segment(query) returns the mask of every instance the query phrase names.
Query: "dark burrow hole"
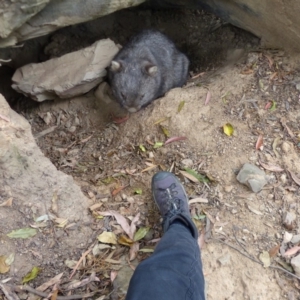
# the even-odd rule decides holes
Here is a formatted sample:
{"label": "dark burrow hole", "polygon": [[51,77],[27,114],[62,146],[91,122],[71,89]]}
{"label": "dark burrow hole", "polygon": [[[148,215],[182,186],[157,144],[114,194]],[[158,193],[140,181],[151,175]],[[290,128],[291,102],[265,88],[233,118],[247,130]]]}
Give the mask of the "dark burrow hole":
{"label": "dark burrow hole", "polygon": [[20,113],[38,106],[38,103],[14,91],[11,87],[11,79],[16,69],[26,64],[42,62],[89,46],[99,39],[109,38],[119,44],[124,45],[130,37],[145,28],[153,28],[161,31],[172,39],[181,51],[187,54],[190,60],[190,70],[191,74],[217,69],[225,63],[228,53],[234,49],[245,49],[249,51],[258,49],[260,40],[250,33],[224,22],[214,15],[202,10],[176,9],[155,9],[142,5],[137,7],[121,10],[114,13],[89,22],[63,28],[48,35],[24,42],[24,46],[0,49],[0,58],[4,60],[11,59],[10,63],[2,63],[0,70],[0,90],[13,109]]}

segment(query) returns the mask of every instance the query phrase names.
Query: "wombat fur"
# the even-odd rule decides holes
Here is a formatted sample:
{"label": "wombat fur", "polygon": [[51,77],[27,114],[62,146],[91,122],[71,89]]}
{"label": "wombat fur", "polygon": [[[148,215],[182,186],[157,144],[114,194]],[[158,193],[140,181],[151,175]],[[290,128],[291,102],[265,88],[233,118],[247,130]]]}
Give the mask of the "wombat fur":
{"label": "wombat fur", "polygon": [[130,40],[120,51],[114,58],[108,70],[108,76],[112,91],[114,96],[119,103],[130,112],[136,112],[157,98],[162,96],[169,90],[175,87],[180,87],[184,85],[188,77],[189,60],[185,55],[178,50],[172,41],[160,32],[153,30],[144,30]]}

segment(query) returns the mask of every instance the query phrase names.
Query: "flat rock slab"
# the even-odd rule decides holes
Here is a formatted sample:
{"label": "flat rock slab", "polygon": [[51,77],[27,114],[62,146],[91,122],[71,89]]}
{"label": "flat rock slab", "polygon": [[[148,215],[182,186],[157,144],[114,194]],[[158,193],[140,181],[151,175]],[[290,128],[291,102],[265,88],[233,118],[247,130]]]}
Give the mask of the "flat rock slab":
{"label": "flat rock slab", "polygon": [[[29,123],[10,108],[4,97],[0,94],[0,202],[4,203],[10,198],[12,202],[11,206],[0,206],[0,217],[1,239],[0,255],[9,256],[12,252],[15,256],[14,263],[11,268],[11,276],[21,277],[31,270],[33,266],[44,266],[48,264],[59,266],[64,259],[74,258],[74,254],[89,242],[92,232],[89,226],[83,226],[91,222],[91,218],[88,213],[88,200],[83,194],[79,186],[75,184],[73,178],[56,169],[49,159],[45,157],[37,145],[32,135]],[[36,225],[36,218],[50,214],[67,221],[68,228],[55,228],[55,232],[51,231],[51,225],[49,221],[34,237],[26,239],[10,239],[7,235],[11,231]],[[32,255],[30,251],[36,251],[39,255]],[[53,200],[55,203],[57,212],[54,212]]]}
{"label": "flat rock slab", "polygon": [[109,39],[105,39],[97,42],[91,46],[84,49],[61,56],[61,57],[52,59],[42,63],[34,64],[36,63],[29,64],[17,69],[12,79],[13,83],[12,87],[17,91],[24,94],[37,101],[40,102],[57,98],[68,98],[84,94],[89,91],[100,83],[106,75],[106,68],[119,49],[114,42]]}
{"label": "flat rock slab", "polygon": [[247,185],[252,191],[256,193],[262,190],[262,189],[268,182],[267,177],[264,171],[263,171],[256,166],[248,163],[245,163],[237,176],[237,180],[241,183]]}

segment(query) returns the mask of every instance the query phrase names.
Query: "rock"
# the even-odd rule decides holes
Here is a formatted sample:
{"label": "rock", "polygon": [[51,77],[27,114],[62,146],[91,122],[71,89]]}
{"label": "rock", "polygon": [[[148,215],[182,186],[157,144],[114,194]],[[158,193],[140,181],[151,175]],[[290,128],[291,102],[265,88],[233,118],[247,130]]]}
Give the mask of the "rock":
{"label": "rock", "polygon": [[[119,296],[122,295],[126,295],[128,289],[129,283],[134,271],[132,269],[128,264],[126,261],[125,257],[122,257],[121,260],[123,265],[121,269],[118,272],[118,274],[116,278],[113,282],[114,292],[116,292]],[[137,260],[135,260],[131,262],[132,265],[136,267],[138,264]]]}
{"label": "rock", "polygon": [[293,236],[293,234],[288,232],[284,232],[283,238],[283,242],[286,244],[290,242],[292,240]]}
{"label": "rock", "polygon": [[245,1],[243,0],[213,0],[215,1],[207,0],[150,0],[158,6],[179,7],[184,7],[196,9],[203,8],[212,12],[224,20],[236,26],[251,32],[261,38],[262,45],[267,46],[276,46],[282,49],[282,45],[287,48],[296,49],[300,50],[300,21],[299,23],[300,2],[296,0],[292,0],[288,2],[283,2],[280,0],[273,0],[271,6],[269,0],[260,0],[262,1],[250,0]]}
{"label": "rock", "polygon": [[26,1],[5,1],[7,2],[1,1],[0,4],[1,17],[0,20],[0,38],[4,38],[8,37],[10,33],[22,26],[26,21],[30,19],[36,14],[44,8],[51,0],[28,0]]}
{"label": "rock", "polygon": [[294,226],[294,223],[296,219],[296,217],[295,213],[291,212],[286,212],[283,217],[283,224],[288,230],[292,230]]}
{"label": "rock", "polygon": [[291,243],[296,244],[300,243],[300,234],[297,234],[296,236],[295,234],[291,240]]}
{"label": "rock", "polygon": [[193,165],[193,161],[190,159],[184,159],[180,162],[184,165],[182,166],[188,167],[192,167]]}
{"label": "rock", "polygon": [[225,186],[224,191],[225,189],[225,192],[229,193],[233,190],[233,186],[231,185],[229,186]]}
{"label": "rock", "polygon": [[[80,23],[95,19],[113,12],[124,8],[138,5],[146,0],[111,0],[107,1],[91,0],[76,0],[76,5],[74,5],[74,0],[31,0],[21,1],[8,1],[15,4],[5,7],[7,1],[0,1],[0,25],[2,37],[6,37],[13,29],[17,29],[6,38],[0,40],[0,48],[17,44],[18,42],[45,35],[58,29],[63,27]],[[31,22],[26,22],[29,18]]]}
{"label": "rock", "polygon": [[231,257],[229,253],[228,253],[224,255],[218,259],[218,261],[222,266],[229,265],[231,260]]}
{"label": "rock", "polygon": [[237,176],[237,180],[241,183],[247,185],[252,191],[256,193],[262,190],[262,189],[268,182],[267,177],[264,171],[263,171],[256,166],[248,163],[246,163],[239,172]]}
{"label": "rock", "polygon": [[299,276],[300,276],[300,254],[295,257],[291,259],[291,264],[294,270],[296,275]]}
{"label": "rock", "polygon": [[80,95],[89,91],[100,83],[106,75],[106,68],[119,49],[110,39],[105,39],[97,42],[91,46],[81,50],[66,54],[58,58],[54,58],[42,63],[36,63],[29,64],[17,69],[12,79],[13,83],[12,87],[17,91],[26,95],[39,102],[58,98],[68,98]]}
{"label": "rock", "polygon": [[[15,253],[15,267],[11,269],[11,277],[18,267],[18,276],[22,277],[34,266],[38,265],[42,267],[46,262],[50,250],[51,255],[59,253],[67,253],[71,249],[75,249],[81,243],[86,245],[92,233],[91,227],[83,225],[92,221],[88,213],[88,200],[81,191],[80,187],[76,185],[72,177],[56,169],[49,159],[45,157],[35,142],[30,126],[26,119],[11,109],[0,93],[0,110],[1,114],[0,123],[0,164],[2,172],[0,172],[0,191],[2,199],[13,198],[13,206],[8,209],[0,209],[0,226],[3,237],[13,229],[18,229],[22,225],[28,227],[33,223],[35,217],[47,215],[52,208],[52,202],[55,196],[58,209],[56,213],[57,217],[68,220],[69,224],[76,224],[67,234],[62,230],[56,229],[55,242],[51,241],[53,237],[41,230],[37,236],[30,238],[30,242],[38,245],[39,257],[32,255],[29,251],[20,253],[20,246],[14,239],[5,239],[5,246],[1,247],[2,254]],[[51,261],[57,264],[56,260]]]}

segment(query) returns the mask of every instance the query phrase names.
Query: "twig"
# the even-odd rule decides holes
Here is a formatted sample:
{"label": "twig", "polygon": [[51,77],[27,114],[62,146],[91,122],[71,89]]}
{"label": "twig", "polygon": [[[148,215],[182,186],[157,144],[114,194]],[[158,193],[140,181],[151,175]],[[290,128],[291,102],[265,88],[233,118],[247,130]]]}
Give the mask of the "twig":
{"label": "twig", "polygon": [[233,227],[233,235],[235,239],[239,245],[249,256],[250,257],[252,257],[253,259],[253,257],[247,250],[240,242],[237,238],[235,233],[236,231],[235,227],[234,229]]}
{"label": "twig", "polygon": [[[15,287],[15,290],[27,291],[28,292],[39,296],[43,298],[47,298],[49,297],[49,293],[47,293],[36,290],[33,288],[27,285],[23,285],[25,286],[21,286]],[[95,295],[97,293],[95,292],[90,292],[92,293],[88,293],[80,295],[61,296],[57,296],[56,299],[59,300],[66,300],[81,299],[91,297]]]}
{"label": "twig", "polygon": [[293,277],[298,279],[299,281],[300,279],[300,277],[292,273],[285,269],[278,266],[270,265],[269,268],[277,269],[282,271],[285,272]]}
{"label": "twig", "polygon": [[[259,265],[263,266],[263,263],[247,255],[235,247],[225,242],[220,239],[212,239],[219,242],[220,242],[237,251],[244,256],[256,263],[261,264]],[[300,277],[292,273],[285,269],[278,266],[270,265],[269,268],[271,268],[283,271],[284,272],[291,276],[300,280]]]}
{"label": "twig", "polygon": [[93,246],[95,245],[93,243],[88,250],[84,252],[74,268],[69,278],[70,279],[72,278],[80,264],[87,255],[91,251]]}
{"label": "twig", "polygon": [[0,288],[3,292],[5,296],[8,300],[20,300],[18,296],[15,294],[11,285],[4,284],[0,282]]}
{"label": "twig", "polygon": [[0,118],[7,122],[10,122],[10,119],[7,117],[1,114],[0,113]]}
{"label": "twig", "polygon": [[53,126],[48,128],[47,129],[40,132],[35,135],[34,138],[37,139],[43,137],[43,136],[52,132],[57,128],[57,126]]}
{"label": "twig", "polygon": [[237,251],[244,256],[253,261],[263,266],[263,264],[259,261],[249,256],[241,251],[235,247],[225,242],[220,239],[212,239],[214,240],[222,243],[233,249]]}

